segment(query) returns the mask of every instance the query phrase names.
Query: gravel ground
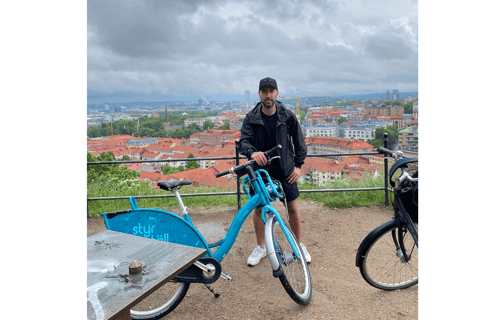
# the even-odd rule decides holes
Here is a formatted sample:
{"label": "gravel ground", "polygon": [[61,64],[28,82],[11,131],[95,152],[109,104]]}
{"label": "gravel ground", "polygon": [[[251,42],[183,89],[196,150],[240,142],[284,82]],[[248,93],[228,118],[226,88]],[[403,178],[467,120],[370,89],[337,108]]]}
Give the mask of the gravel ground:
{"label": "gravel ground", "polygon": [[[246,261],[256,244],[252,219],[249,217],[243,226],[234,245],[222,263],[222,271],[234,278],[229,284],[221,278],[211,286],[221,295],[217,300],[202,284],[192,284],[182,303],[164,319],[353,319],[418,319],[418,285],[402,290],[388,292],[371,287],[363,279],[355,263],[356,251],[363,238],[375,227],[392,217],[392,211],[382,207],[358,207],[336,210],[310,200],[300,200],[298,204],[302,218],[302,240],[312,257],[312,262],[309,266],[313,289],[311,303],[306,306],[299,306],[287,295],[279,280],[273,277],[271,267],[267,258],[255,267],[248,267]],[[218,238],[212,231],[227,229],[238,209],[230,207],[216,207],[207,209],[198,207],[189,209],[189,214],[194,224],[200,228],[204,228],[207,240]],[[102,217],[88,218],[87,227],[87,237],[106,230]],[[280,212],[282,205],[277,202],[273,204]],[[180,211],[174,209],[175,214]]]}

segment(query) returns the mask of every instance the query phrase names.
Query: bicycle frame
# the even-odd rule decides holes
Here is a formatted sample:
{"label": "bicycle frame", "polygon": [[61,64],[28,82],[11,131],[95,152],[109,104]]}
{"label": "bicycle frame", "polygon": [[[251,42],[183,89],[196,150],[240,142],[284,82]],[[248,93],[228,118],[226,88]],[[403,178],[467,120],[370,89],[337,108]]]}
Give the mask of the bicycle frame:
{"label": "bicycle frame", "polygon": [[[248,167],[248,173],[243,180],[243,184],[246,191],[245,181],[249,181],[254,192],[253,196],[247,192],[249,199],[235,216],[226,235],[222,240],[209,244],[204,237],[193,224],[184,205],[177,188],[170,190],[175,194],[182,213],[178,215],[165,210],[148,208],[139,208],[134,198],[130,197],[131,210],[108,213],[102,213],[107,229],[120,232],[147,237],[154,239],[207,249],[206,257],[211,257],[221,262],[234,244],[243,224],[251,212],[258,207],[262,207],[262,219],[266,227],[266,232],[269,232],[269,239],[274,239],[271,233],[272,221],[276,218],[296,256],[302,257],[285,224],[277,210],[271,205],[271,201],[276,201],[276,197],[281,197],[277,191],[280,186],[273,183],[267,171],[260,169],[254,171],[252,167]],[[274,253],[278,244],[266,241],[267,250],[273,268],[277,271],[278,265]],[[262,173],[267,178],[267,185],[263,182]],[[213,254],[211,248],[219,247]],[[274,196],[269,193],[273,192]]]}
{"label": "bicycle frame", "polygon": [[[285,233],[289,242],[294,249],[297,256],[301,254],[296,250],[296,246],[294,244],[294,240],[290,237],[286,227],[279,213],[270,203],[271,200],[276,201],[270,197],[266,187],[261,178],[260,172],[265,173],[273,189],[273,184],[269,175],[265,170],[259,169],[261,170],[254,171],[258,179],[250,181],[256,194],[251,197],[248,193],[249,199],[241,208],[234,218],[226,235],[223,239],[215,243],[207,245],[207,255],[216,259],[221,262],[231,249],[243,224],[251,212],[258,206],[262,206],[262,218],[265,224],[267,221],[266,215],[270,212],[276,217],[282,229]],[[185,214],[185,222],[187,223],[197,230],[192,224],[187,212]],[[218,249],[212,254],[210,249],[218,246]],[[203,241],[206,242],[202,235],[198,233]],[[245,188],[245,179],[250,179],[246,176],[243,182]]]}

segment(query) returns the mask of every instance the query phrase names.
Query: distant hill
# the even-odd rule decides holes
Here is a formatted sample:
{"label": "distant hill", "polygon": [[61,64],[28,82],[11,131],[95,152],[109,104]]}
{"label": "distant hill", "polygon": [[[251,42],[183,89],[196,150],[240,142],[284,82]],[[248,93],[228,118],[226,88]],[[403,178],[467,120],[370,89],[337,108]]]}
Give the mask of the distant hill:
{"label": "distant hill", "polygon": [[[320,96],[307,99],[313,101],[313,103],[333,103],[345,100],[345,101],[352,100],[356,101],[371,100],[377,101],[380,100],[382,101],[386,99],[386,91],[384,92],[373,93],[363,94],[353,94],[337,96]],[[137,106],[183,106],[192,102],[183,101],[177,101],[142,101],[122,103],[112,103],[90,104],[87,105],[87,109],[94,109],[100,107],[102,107],[106,104],[113,107],[125,106],[126,108]],[[400,92],[400,99],[405,99],[409,97],[418,97],[418,92]],[[242,97],[238,96],[241,97],[237,100],[231,100],[234,101],[241,101]],[[302,102],[304,99],[302,97]]]}

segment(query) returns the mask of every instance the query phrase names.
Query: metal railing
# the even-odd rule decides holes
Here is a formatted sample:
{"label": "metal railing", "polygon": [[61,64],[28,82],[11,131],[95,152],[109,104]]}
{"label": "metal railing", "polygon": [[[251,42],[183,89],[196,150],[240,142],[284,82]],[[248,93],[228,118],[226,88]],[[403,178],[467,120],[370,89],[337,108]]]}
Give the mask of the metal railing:
{"label": "metal railing", "polygon": [[[223,157],[201,158],[166,159],[158,160],[141,160],[111,161],[87,162],[87,165],[117,164],[140,163],[165,162],[194,161],[227,160],[236,160],[236,166],[240,165],[240,159],[247,159],[243,156],[240,156],[238,146],[238,141],[236,141],[236,157]],[[356,188],[334,189],[319,189],[299,190],[300,193],[315,192],[340,192],[363,191],[385,191],[385,204],[388,205],[388,192],[393,192],[393,190],[388,187],[388,159],[385,155],[384,162],[384,166],[385,186],[376,188]],[[240,179],[237,179],[237,192],[232,192],[199,193],[189,194],[181,194],[182,197],[206,196],[227,195],[237,195],[238,210],[241,208],[241,194],[247,194],[240,189]],[[336,153],[332,154],[308,154],[307,157],[333,157],[359,155],[375,155],[380,153],[378,152],[366,152],[362,153],[356,153],[340,154]],[[87,217],[89,217],[88,204],[89,201],[107,200],[122,200],[130,198],[130,196],[123,196],[121,197],[111,197],[87,198]],[[134,196],[135,199],[152,198],[160,198],[175,197],[175,195],[147,195],[145,196]],[[387,148],[387,142],[388,134],[384,133],[384,147]]]}

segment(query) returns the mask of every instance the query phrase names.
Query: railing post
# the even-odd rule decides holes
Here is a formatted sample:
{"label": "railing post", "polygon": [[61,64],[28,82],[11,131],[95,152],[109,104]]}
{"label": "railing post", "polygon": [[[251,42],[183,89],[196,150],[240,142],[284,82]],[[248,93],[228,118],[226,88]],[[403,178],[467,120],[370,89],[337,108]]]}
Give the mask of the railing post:
{"label": "railing post", "polygon": [[[384,155],[384,167],[385,185],[385,205],[388,206],[388,160],[387,155]],[[384,135],[384,148],[388,148],[388,133],[385,132]]]}
{"label": "railing post", "polygon": [[[238,176],[237,179],[237,200],[238,210],[240,210],[241,206],[241,202],[240,185],[240,181]],[[239,159],[239,141],[237,140],[235,140],[236,162],[236,166],[238,166],[240,164]]]}

